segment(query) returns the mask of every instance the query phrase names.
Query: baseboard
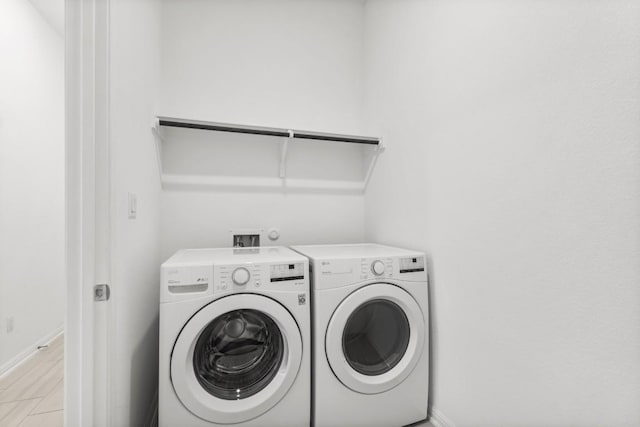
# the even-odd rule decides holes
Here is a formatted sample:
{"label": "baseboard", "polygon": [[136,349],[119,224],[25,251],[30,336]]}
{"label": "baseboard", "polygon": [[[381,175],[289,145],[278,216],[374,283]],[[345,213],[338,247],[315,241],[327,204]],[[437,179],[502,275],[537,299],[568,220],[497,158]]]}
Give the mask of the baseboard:
{"label": "baseboard", "polygon": [[39,339],[34,343],[30,345],[11,359],[0,366],[0,377],[4,376],[34,355],[37,351],[39,346],[42,346],[47,344],[63,332],[63,327],[62,325]]}
{"label": "baseboard", "polygon": [[158,427],[158,390],[156,389],[155,393],[145,418],[144,427]]}
{"label": "baseboard", "polygon": [[436,408],[432,408],[429,412],[429,422],[435,426],[433,427],[456,427],[455,424]]}

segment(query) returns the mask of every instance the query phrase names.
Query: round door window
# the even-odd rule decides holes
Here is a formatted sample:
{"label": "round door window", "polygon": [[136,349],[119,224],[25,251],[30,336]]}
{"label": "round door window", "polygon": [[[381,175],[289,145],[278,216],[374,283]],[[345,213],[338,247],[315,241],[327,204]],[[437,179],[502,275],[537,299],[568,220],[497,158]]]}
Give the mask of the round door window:
{"label": "round door window", "polygon": [[361,374],[371,376],[384,374],[394,368],[403,357],[409,344],[410,334],[410,326],[406,314],[398,305],[388,300],[374,299],[363,304],[352,313],[345,324],[342,340],[343,350],[346,360],[353,369]]}
{"label": "round door window", "polygon": [[279,328],[272,318],[262,312],[251,309],[241,309],[228,312],[217,317],[206,326],[200,335],[195,346],[193,356],[193,366],[196,378],[202,387],[209,393],[218,398],[228,400],[238,400],[250,397],[261,391],[270,383],[277,373],[283,360],[284,349],[283,338]]}
{"label": "round door window", "polygon": [[325,349],[328,363],[336,377],[346,386],[354,391],[366,394],[382,393],[395,387],[406,379],[421,358],[426,329],[424,318],[421,308],[412,295],[401,287],[390,283],[371,283],[352,292],[337,306],[327,326],[325,338]]}
{"label": "round door window", "polygon": [[282,304],[265,296],[253,294],[235,294],[218,299],[204,306],[189,319],[176,339],[170,360],[170,376],[176,395],[187,409],[198,417],[217,425],[242,423],[255,418],[266,412],[282,399],[296,380],[303,359],[302,336],[296,320]]}

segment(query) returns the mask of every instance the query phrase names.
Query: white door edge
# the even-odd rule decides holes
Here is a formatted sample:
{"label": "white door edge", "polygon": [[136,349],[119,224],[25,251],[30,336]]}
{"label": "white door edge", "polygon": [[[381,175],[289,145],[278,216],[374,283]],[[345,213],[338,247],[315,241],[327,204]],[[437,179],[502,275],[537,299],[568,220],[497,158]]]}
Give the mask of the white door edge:
{"label": "white door edge", "polygon": [[108,283],[110,275],[109,250],[110,245],[109,216],[110,196],[109,192],[108,129],[108,18],[109,0],[65,0],[65,84],[66,104],[65,108],[66,136],[66,276],[67,282],[65,328],[65,387],[64,408],[65,426],[91,425],[96,426],[109,426],[110,403],[108,388],[109,369],[108,322],[111,302],[94,303],[92,287],[99,282]]}

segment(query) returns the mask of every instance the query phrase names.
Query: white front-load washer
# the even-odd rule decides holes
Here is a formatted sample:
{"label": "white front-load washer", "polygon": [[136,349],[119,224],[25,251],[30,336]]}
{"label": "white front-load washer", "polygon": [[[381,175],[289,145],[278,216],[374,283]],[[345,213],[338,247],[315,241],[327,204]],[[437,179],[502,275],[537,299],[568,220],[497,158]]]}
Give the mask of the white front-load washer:
{"label": "white front-load washer", "polygon": [[295,427],[308,426],[310,422],[310,324],[308,259],[291,250],[281,247],[180,250],[161,266],[159,369],[159,427],[211,426],[266,427],[286,426]]}
{"label": "white front-load washer", "polygon": [[428,319],[428,295],[425,257],[423,253],[374,244],[343,245],[293,246],[293,249],[309,257],[311,266],[313,343],[312,350],[312,424],[317,427],[358,426],[400,427],[426,419],[429,382]]}

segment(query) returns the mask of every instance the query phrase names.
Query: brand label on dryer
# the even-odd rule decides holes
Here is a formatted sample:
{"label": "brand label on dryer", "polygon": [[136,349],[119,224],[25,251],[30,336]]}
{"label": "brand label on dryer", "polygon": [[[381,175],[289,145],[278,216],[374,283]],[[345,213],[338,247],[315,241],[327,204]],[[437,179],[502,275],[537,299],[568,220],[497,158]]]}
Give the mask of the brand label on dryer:
{"label": "brand label on dryer", "polygon": [[320,271],[322,275],[341,274],[351,274],[353,271],[353,262],[346,260],[338,260],[334,261],[321,261],[320,266]]}

